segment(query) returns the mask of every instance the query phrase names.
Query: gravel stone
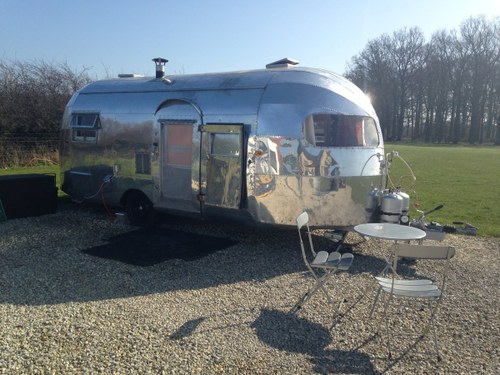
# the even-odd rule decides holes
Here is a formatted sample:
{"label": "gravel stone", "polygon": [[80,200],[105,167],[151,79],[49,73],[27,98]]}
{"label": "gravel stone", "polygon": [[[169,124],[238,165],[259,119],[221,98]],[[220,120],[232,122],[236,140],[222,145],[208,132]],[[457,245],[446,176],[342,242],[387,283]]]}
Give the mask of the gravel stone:
{"label": "gravel stone", "polygon": [[[136,229],[124,222],[112,221],[105,212],[90,206],[63,204],[55,214],[0,222],[0,374],[312,374],[317,373],[370,374],[500,374],[499,263],[500,239],[448,235],[442,243],[457,247],[457,255],[453,258],[445,297],[436,323],[444,360],[412,352],[388,360],[383,335],[376,335],[381,309],[370,320],[369,313],[376,290],[373,276],[384,267],[384,254],[390,246],[389,242],[364,239],[354,233],[349,234],[346,242],[356,256],[350,272],[338,274],[332,280],[344,293],[343,317],[336,321],[332,307],[321,293],[316,294],[298,314],[288,314],[289,310],[312,282],[302,261],[296,229],[287,230],[231,223],[211,222],[166,216],[160,225],[168,228],[235,239],[238,244],[192,261],[173,259],[146,268],[86,255],[81,250],[104,244],[107,238]],[[397,321],[414,331],[423,323],[413,314],[402,314]],[[317,248],[333,246],[318,229],[314,240]],[[409,271],[425,273],[435,267],[418,263],[406,266]],[[411,305],[405,312],[415,312]]]}

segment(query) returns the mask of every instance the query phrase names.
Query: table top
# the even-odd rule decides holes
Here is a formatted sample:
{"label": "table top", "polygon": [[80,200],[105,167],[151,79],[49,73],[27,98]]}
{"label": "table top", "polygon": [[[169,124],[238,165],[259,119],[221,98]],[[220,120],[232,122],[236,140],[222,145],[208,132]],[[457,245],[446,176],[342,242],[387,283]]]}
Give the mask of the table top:
{"label": "table top", "polygon": [[364,236],[372,237],[381,239],[397,241],[405,241],[423,239],[426,235],[425,231],[417,228],[391,223],[366,223],[357,225],[353,228],[356,232]]}

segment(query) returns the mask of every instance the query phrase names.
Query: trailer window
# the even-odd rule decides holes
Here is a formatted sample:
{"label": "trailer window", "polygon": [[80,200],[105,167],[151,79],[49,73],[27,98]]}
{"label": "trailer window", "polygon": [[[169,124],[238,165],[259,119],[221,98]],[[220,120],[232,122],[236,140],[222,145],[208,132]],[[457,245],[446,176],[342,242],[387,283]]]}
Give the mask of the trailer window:
{"label": "trailer window", "polygon": [[100,123],[99,114],[93,113],[81,113],[79,114],[73,114],[71,119],[70,126],[72,129],[72,139],[74,142],[91,143],[95,143],[97,140],[97,129],[100,128]]}
{"label": "trailer window", "polygon": [[372,118],[364,116],[353,116],[334,114],[314,114],[306,117],[303,129],[306,140],[315,146],[324,147],[377,147],[379,144],[379,138],[375,121]]}
{"label": "trailer window", "polygon": [[99,115],[94,113],[86,113],[82,114],[73,114],[70,125],[72,127],[98,128],[99,124]]}
{"label": "trailer window", "polygon": [[136,169],[136,173],[141,174],[150,174],[151,172],[151,157],[149,153],[143,152],[136,152],[135,159]]}
{"label": "trailer window", "polygon": [[91,143],[95,143],[97,139],[96,132],[95,130],[77,129],[73,129],[72,133],[73,137],[72,136],[73,141],[78,142]]}

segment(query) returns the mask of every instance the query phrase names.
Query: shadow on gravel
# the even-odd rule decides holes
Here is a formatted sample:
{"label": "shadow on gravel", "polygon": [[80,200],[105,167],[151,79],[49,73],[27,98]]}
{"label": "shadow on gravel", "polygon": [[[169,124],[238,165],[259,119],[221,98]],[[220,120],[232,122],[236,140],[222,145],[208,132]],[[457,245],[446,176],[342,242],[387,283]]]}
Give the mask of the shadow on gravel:
{"label": "shadow on gravel", "polygon": [[332,337],[330,331],[321,325],[295,315],[272,309],[262,309],[258,318],[250,326],[254,328],[259,340],[269,346],[282,351],[305,354],[311,357],[311,361],[315,366],[314,370],[319,373],[377,374],[368,355],[355,350],[349,351],[327,349],[332,342]]}
{"label": "shadow on gravel", "polygon": [[[211,222],[185,218],[166,218],[154,228],[149,230],[111,224],[102,213],[77,211],[68,206],[64,215],[58,214],[38,218],[7,222],[3,227],[0,239],[0,303],[9,303],[22,305],[47,305],[74,302],[96,301],[149,295],[174,291],[203,289],[249,281],[257,283],[292,273],[300,273],[301,277],[309,278],[301,254],[296,228],[290,230],[248,225],[232,222]],[[357,251],[356,246],[352,249],[355,254],[354,264],[348,272],[353,275],[380,271],[385,263],[380,259]],[[332,243],[316,235],[317,248],[328,248]],[[20,224],[31,232],[19,231]]]}
{"label": "shadow on gravel", "polygon": [[163,228],[158,226],[135,230],[106,239],[108,244],[82,250],[83,253],[103,258],[120,261],[127,264],[145,267],[151,266],[172,259],[178,259],[186,261],[193,261],[199,259],[215,252],[237,244],[238,242],[230,239],[198,234]]}

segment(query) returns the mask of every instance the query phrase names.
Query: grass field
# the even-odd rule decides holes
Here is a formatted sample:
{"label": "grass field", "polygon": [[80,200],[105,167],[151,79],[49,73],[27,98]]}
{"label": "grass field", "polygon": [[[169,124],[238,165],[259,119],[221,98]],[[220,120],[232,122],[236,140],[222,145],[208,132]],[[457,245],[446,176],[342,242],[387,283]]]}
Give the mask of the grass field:
{"label": "grass field", "polygon": [[[478,227],[480,236],[489,236],[500,237],[500,147],[471,147],[386,144],[386,153],[395,150],[411,168],[416,178],[415,184],[409,177],[410,172],[403,161],[396,157],[393,162],[390,175],[393,182],[403,187],[410,196],[412,207],[416,203],[420,203],[420,208],[426,211],[442,203],[444,208],[429,215],[426,219],[449,225],[454,221],[460,221],[467,222]],[[53,165],[42,165],[24,168],[13,168],[0,170],[0,174],[43,173],[51,173],[57,175],[57,186],[60,186],[59,166]],[[409,214],[413,219],[419,215],[413,208]],[[59,190],[59,196],[65,196],[63,192]]]}
{"label": "grass field", "polygon": [[[431,214],[426,218],[430,221],[436,221],[442,224],[450,224],[454,221],[460,221],[467,222],[479,228],[479,235],[500,237],[500,147],[484,147],[438,146],[386,144],[385,148],[386,153],[395,150],[411,167],[416,178],[416,182],[408,193],[411,199],[410,204],[419,203],[424,212],[442,203],[445,207]],[[391,168],[391,177],[394,183],[401,182],[402,187],[408,187],[410,183],[409,172],[405,165],[399,158],[395,158]],[[409,212],[414,219],[419,214],[414,210]]]}

